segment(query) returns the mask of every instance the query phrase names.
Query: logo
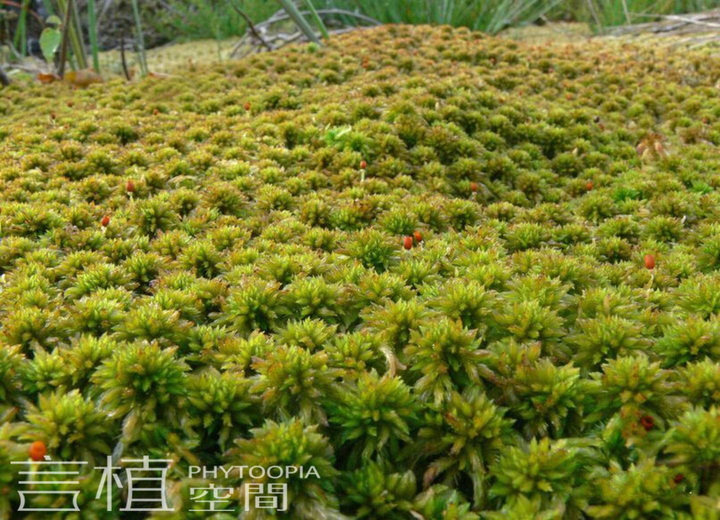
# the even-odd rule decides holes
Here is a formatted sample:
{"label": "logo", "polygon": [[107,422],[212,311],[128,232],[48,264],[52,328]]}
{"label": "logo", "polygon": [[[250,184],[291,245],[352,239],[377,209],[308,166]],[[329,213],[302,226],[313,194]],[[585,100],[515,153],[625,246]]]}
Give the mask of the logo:
{"label": "logo", "polygon": [[[186,477],[211,481],[206,487],[190,487],[190,498],[189,511],[208,512],[235,512],[239,509],[231,506],[240,501],[245,512],[260,509],[268,509],[278,512],[288,511],[288,479],[320,478],[316,467],[282,466],[215,466],[211,467],[190,466]],[[118,511],[141,512],[175,512],[169,499],[167,481],[171,460],[163,459],[150,459],[147,455],[140,459],[123,458],[117,461],[108,455],[105,466],[97,466],[88,470],[101,472],[95,500],[105,500],[106,511],[113,512],[114,496],[121,495],[124,499]],[[73,487],[79,487],[83,468],[87,466],[88,462],[56,461],[45,455],[44,460],[36,461],[31,460],[11,463],[26,466],[17,473],[21,476],[19,484],[25,488],[19,491],[20,503],[17,512],[58,512],[81,511],[78,501],[81,491]],[[239,488],[215,485],[217,480],[234,480],[243,482]],[[70,500],[36,500],[43,496],[56,498],[65,494]],[[36,504],[63,504],[57,507],[40,507]]]}

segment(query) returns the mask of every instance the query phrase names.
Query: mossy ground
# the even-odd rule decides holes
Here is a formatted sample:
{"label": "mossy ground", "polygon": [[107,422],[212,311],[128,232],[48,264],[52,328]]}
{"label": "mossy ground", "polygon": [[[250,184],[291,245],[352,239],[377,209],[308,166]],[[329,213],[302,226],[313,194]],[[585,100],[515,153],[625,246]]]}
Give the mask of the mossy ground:
{"label": "mossy ground", "polygon": [[[177,43],[154,48],[147,51],[148,66],[153,73],[170,74],[192,74],[201,66],[221,64],[230,60],[233,51],[240,39],[236,38],[219,40],[206,40]],[[101,68],[105,76],[124,76],[121,53],[116,50],[100,53]],[[127,51],[125,59],[130,73],[134,76],[139,75],[138,55]]]}
{"label": "mossy ground", "polygon": [[[170,499],[178,519],[211,517],[190,510],[188,465],[314,465],[322,479],[289,479],[290,512],[276,518],[474,519],[482,518],[716,518],[720,491],[720,191],[720,63],[703,52],[672,52],[626,44],[529,45],[448,28],[386,27],[345,34],[321,49],[307,44],[163,78],[147,78],[128,85],[119,79],[75,91],[64,85],[13,85],[0,96],[0,400],[4,421],[0,431],[2,508],[18,510],[18,475],[9,462],[26,460],[30,441],[43,441],[54,458],[102,464],[113,450],[129,458],[171,458]],[[85,518],[119,518],[94,498],[100,474],[90,472],[80,485]],[[216,484],[237,487],[249,480],[234,479]],[[259,509],[244,518],[272,518]]]}

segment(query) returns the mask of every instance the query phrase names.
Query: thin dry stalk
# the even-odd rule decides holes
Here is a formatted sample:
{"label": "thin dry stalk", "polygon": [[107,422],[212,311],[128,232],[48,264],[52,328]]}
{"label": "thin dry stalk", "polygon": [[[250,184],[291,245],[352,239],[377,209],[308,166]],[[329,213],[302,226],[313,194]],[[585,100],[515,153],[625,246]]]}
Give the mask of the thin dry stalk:
{"label": "thin dry stalk", "polygon": [[68,0],[66,6],[66,10],[64,14],[61,48],[58,74],[61,79],[64,79],[66,60],[67,62],[67,52],[71,19],[72,9],[72,0]]}

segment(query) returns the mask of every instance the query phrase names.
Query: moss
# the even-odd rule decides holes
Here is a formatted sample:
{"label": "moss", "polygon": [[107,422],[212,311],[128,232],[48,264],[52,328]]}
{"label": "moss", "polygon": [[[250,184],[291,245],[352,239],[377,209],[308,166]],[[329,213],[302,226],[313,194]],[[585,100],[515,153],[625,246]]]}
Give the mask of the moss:
{"label": "moss", "polygon": [[[324,47],[290,46],[280,51],[195,68],[191,73],[90,86],[87,90],[31,85],[3,91],[0,155],[0,460],[21,460],[31,440],[46,441],[51,456],[103,460],[115,450],[173,457],[178,487],[193,485],[181,472],[189,460],[205,464],[317,464],[321,481],[290,481],[294,503],[286,518],[428,518],[529,517],[682,518],[718,499],[717,423],[720,304],[717,147],[720,133],[719,64],[700,51],[675,52],[627,44],[526,45],[450,28],[388,26],[337,36]],[[16,481],[2,481],[12,489],[0,499],[0,508],[18,505]]]}

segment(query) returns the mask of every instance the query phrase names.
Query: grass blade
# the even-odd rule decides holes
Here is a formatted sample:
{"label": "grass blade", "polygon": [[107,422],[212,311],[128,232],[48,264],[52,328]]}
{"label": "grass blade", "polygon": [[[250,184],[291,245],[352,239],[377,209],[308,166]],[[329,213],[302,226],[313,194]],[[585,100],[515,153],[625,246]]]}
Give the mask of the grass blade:
{"label": "grass blade", "polygon": [[78,68],[83,69],[87,68],[87,62],[83,43],[80,32],[78,30],[77,26],[73,21],[73,14],[76,12],[73,7],[73,0],[58,0],[58,5],[61,12],[64,13],[65,18],[63,21],[64,26],[67,25],[68,36],[69,42],[72,47],[72,52]]}
{"label": "grass blade", "polygon": [[312,0],[305,0],[305,3],[307,6],[315,23],[319,29],[324,39],[329,39],[330,36],[325,25],[314,6]]}
{"label": "grass blade", "polygon": [[93,67],[96,73],[100,74],[99,51],[98,41],[97,22],[95,0],[88,0],[88,23],[89,37],[93,62]]}
{"label": "grass blade", "polygon": [[77,0],[69,0],[72,6],[72,18],[71,35],[74,52],[78,57],[78,64],[82,70],[88,68],[87,55],[85,46],[82,26],[77,3]]}
{"label": "grass blade", "polygon": [[135,21],[138,45],[138,51],[140,59],[140,66],[142,75],[145,76],[148,74],[148,70],[142,26],[139,9],[138,2],[137,0],[132,0],[133,13]]}
{"label": "grass blade", "polygon": [[317,44],[321,45],[321,42],[312,28],[302,15],[295,5],[292,0],[278,0],[278,1],[304,34],[308,37],[309,40]]}
{"label": "grass blade", "polygon": [[22,3],[17,26],[14,41],[14,47],[19,50],[21,55],[23,58],[27,56],[27,18],[30,0],[23,0]]}

